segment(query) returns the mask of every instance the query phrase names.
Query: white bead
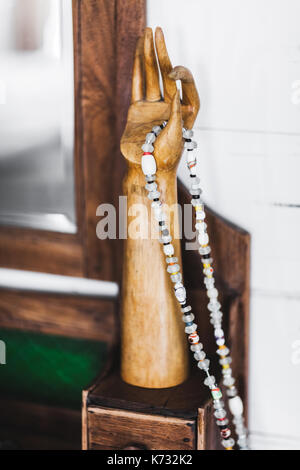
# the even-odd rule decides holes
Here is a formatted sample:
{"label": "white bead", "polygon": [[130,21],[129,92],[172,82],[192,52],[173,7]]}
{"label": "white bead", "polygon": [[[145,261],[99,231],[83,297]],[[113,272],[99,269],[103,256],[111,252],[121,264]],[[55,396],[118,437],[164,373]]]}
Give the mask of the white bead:
{"label": "white bead", "polygon": [[[214,400],[213,404],[214,408],[214,409],[218,410],[219,409],[223,409],[224,407],[225,406],[223,401],[221,400]],[[210,387],[215,388],[216,386],[214,384]]]}
{"label": "white bead", "polygon": [[207,224],[204,222],[199,222],[195,224],[195,226],[196,230],[197,230],[202,233],[205,232],[206,228],[207,230]]}
{"label": "white bead", "polygon": [[176,273],[178,274],[174,274],[169,277],[171,277],[171,281],[174,283],[181,282],[182,278],[182,277],[181,273]]}
{"label": "white bead", "polygon": [[[211,253],[211,249],[208,245],[207,247],[201,247],[199,248],[199,252],[201,256],[206,255]],[[205,222],[204,224],[206,225]]]}
{"label": "white bead", "polygon": [[[190,141],[192,142],[185,142],[184,147],[185,149],[189,150],[193,150],[197,148],[197,143],[194,141]],[[191,153],[190,151],[189,153]]]}
{"label": "white bead", "polygon": [[160,195],[160,192],[158,191],[151,191],[150,193],[149,191],[148,198],[151,200],[155,199],[159,199]]}
{"label": "white bead", "polygon": [[229,354],[229,350],[226,346],[226,348],[219,349],[216,351],[218,355],[223,356],[227,356]]}
{"label": "white bead", "polygon": [[[175,291],[176,290],[180,288],[184,288],[184,286],[181,282],[177,282],[174,286]],[[191,311],[191,308],[190,309]]]}
{"label": "white bead", "polygon": [[225,439],[221,441],[222,445],[226,448],[230,448],[234,446],[235,444],[235,443],[234,439],[230,438],[229,439]]}
{"label": "white bead", "polygon": [[225,339],[223,338],[219,338],[216,340],[216,344],[219,346],[221,346],[225,344]]}
{"label": "white bead", "polygon": [[235,379],[233,377],[229,376],[225,377],[224,376],[223,383],[226,387],[230,387],[231,386],[235,383]]}
{"label": "white bead", "polygon": [[149,191],[155,191],[157,188],[157,183],[154,182],[152,183],[149,184],[149,183],[145,185],[146,190]]}
{"label": "white bead", "polygon": [[190,130],[183,128],[183,137],[186,139],[190,139],[192,138],[194,134],[192,130]]}
{"label": "white bead", "polygon": [[243,404],[241,398],[238,396],[236,396],[232,398],[229,398],[228,402],[231,413],[235,416],[239,416],[243,414]]}
{"label": "white bead", "polygon": [[153,132],[158,135],[161,131],[162,129],[161,130],[160,126],[154,126],[152,129]]}
{"label": "white bead", "polygon": [[213,387],[215,384],[215,378],[214,376],[210,376],[208,377],[204,380],[204,384],[209,387]]}
{"label": "white bead", "polygon": [[197,343],[199,344],[191,345],[190,347],[191,351],[196,352],[201,351],[203,348],[203,344],[201,343]]}
{"label": "white bead", "polygon": [[157,169],[156,162],[153,156],[154,155],[143,155],[142,158],[142,170],[145,176],[146,175],[153,175],[155,174]]}
{"label": "white bead", "polygon": [[192,309],[191,306],[187,306],[185,307],[181,307],[181,311],[184,313],[191,312]]}
{"label": "white bead", "polygon": [[158,207],[159,208],[154,209],[154,216],[155,220],[159,222],[161,221],[165,221],[166,219],[166,215],[162,210],[162,209]]}
{"label": "white bead", "polygon": [[199,361],[198,364],[197,364],[200,369],[204,370],[209,368],[210,361],[207,359],[202,360],[204,361]]}
{"label": "white bead", "polygon": [[168,256],[172,256],[174,253],[174,249],[173,245],[169,244],[170,245],[165,245],[163,248],[164,253]]}
{"label": "white bead", "polygon": [[208,234],[203,232],[202,234],[200,231],[198,238],[199,244],[202,245],[207,245],[209,241],[209,239]]}
{"label": "white bead", "polygon": [[198,361],[202,361],[201,360],[205,359],[206,355],[204,351],[199,351],[201,352],[197,352],[194,354],[194,358]]}
{"label": "white bead", "polygon": [[223,409],[219,409],[214,412],[214,416],[218,419],[222,419],[226,417],[226,411]]}
{"label": "white bead", "polygon": [[200,178],[196,177],[192,178],[191,179],[191,187],[195,187],[199,185],[200,183]]}
{"label": "white bead", "polygon": [[232,387],[226,390],[226,393],[228,397],[233,397],[237,396],[237,390],[235,386],[232,386]]}
{"label": "white bead", "polygon": [[154,201],[151,203],[151,207],[154,209],[157,209],[162,207],[162,205],[161,201]]}
{"label": "white bead", "polygon": [[196,163],[197,160],[195,155],[194,152],[186,152],[186,161],[188,165],[192,163]]}
{"label": "white bead", "polygon": [[186,298],[186,291],[184,287],[181,287],[175,290],[175,295],[178,301],[180,302],[184,302]]}
{"label": "white bead", "polygon": [[155,142],[156,138],[154,134],[152,133],[148,133],[145,140],[147,141],[145,142],[151,144]]}
{"label": "white bead", "polygon": [[203,271],[203,273],[207,276],[212,275],[213,273],[213,268],[209,267],[210,268],[205,268]]}
{"label": "white bead", "polygon": [[232,361],[231,357],[229,356],[224,358],[223,358],[219,360],[219,364],[222,365],[226,365],[231,363]]}
{"label": "white bead", "polygon": [[173,257],[168,257],[167,259],[166,257],[166,261],[169,265],[169,263],[177,263],[178,259],[179,258]]}
{"label": "white bead", "polygon": [[215,288],[211,288],[207,290],[207,294],[209,298],[217,298],[218,296],[218,290]]}
{"label": "white bead", "polygon": [[224,337],[224,331],[221,329],[215,329],[214,335],[216,336],[214,337],[220,338]]}
{"label": "white bead", "polygon": [[[216,312],[221,308],[221,304],[218,301],[214,302],[216,301],[212,302],[216,299],[212,299],[211,300],[207,306],[210,311],[212,312]],[[206,274],[205,272],[204,274]]]}
{"label": "white bead", "polygon": [[222,372],[223,376],[231,376],[232,372],[232,369],[230,368],[226,368],[228,369],[223,369]]}
{"label": "white bead", "polygon": [[190,202],[191,202],[192,206],[197,207],[201,206],[202,211],[203,209],[203,205],[200,199],[196,199],[192,198]]}
{"label": "white bead", "polygon": [[205,212],[201,210],[197,211],[196,212],[196,220],[204,220],[206,216]]}
{"label": "white bead", "polygon": [[152,153],[154,150],[154,148],[152,144],[146,143],[142,145],[142,149],[144,152],[148,152]]}
{"label": "white bead", "polygon": [[214,278],[209,278],[205,277],[204,280],[205,286],[206,284],[207,289],[209,289],[213,287],[215,282]]}
{"label": "white bead", "polygon": [[179,271],[180,270],[180,266],[177,264],[173,265],[167,267],[167,272],[170,273],[174,273]]}
{"label": "white bead", "polygon": [[[163,235],[160,240],[161,243],[169,243],[173,240],[172,239],[171,235]],[[175,272],[177,271],[172,271]]]}
{"label": "white bead", "polygon": [[197,329],[197,325],[194,323],[193,325],[185,327],[185,333],[188,334],[194,333]]}
{"label": "white bead", "polygon": [[193,321],[195,317],[194,314],[190,313],[192,314],[187,315],[183,315],[182,317],[182,321],[186,323],[192,322]]}

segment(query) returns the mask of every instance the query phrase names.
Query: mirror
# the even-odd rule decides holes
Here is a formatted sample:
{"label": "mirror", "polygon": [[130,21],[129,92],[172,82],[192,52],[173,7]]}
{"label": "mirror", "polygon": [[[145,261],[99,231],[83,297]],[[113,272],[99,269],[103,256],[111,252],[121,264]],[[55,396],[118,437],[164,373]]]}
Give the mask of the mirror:
{"label": "mirror", "polygon": [[74,90],[72,0],[0,0],[0,7],[0,225],[17,226],[71,233],[76,233],[73,147],[74,149]]}

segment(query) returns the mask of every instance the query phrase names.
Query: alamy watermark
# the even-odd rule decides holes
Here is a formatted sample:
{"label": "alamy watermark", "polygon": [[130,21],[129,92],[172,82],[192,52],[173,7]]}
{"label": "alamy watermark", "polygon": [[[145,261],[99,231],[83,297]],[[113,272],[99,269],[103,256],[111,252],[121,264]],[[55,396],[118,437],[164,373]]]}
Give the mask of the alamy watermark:
{"label": "alamy watermark", "polygon": [[[127,196],[119,196],[119,206],[117,211],[113,204],[105,203],[98,206],[96,214],[100,219],[96,227],[96,232],[98,239],[102,240],[107,239],[131,239],[140,240],[159,239],[160,235],[158,228],[157,210],[147,204],[141,203],[131,204],[129,209],[127,203]],[[185,250],[195,250],[199,248],[196,238],[196,232],[193,228],[193,223],[194,219],[193,212],[193,207],[189,204],[180,205],[176,203],[172,205],[162,204],[160,209],[164,213],[167,227],[176,227],[176,234],[173,229],[171,234],[173,239],[185,239]],[[175,219],[179,223],[174,223]]]}

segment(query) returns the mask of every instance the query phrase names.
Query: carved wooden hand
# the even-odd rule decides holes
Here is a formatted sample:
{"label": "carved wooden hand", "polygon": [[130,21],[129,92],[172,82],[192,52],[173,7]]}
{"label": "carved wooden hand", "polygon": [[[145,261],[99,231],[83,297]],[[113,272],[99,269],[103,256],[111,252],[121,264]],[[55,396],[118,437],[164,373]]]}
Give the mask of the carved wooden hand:
{"label": "carved wooden hand", "polygon": [[[178,165],[183,148],[182,133],[182,125],[187,128],[192,128],[200,106],[199,98],[192,74],[187,68],[180,66],[173,68],[172,67],[166,47],[163,33],[161,28],[157,28],[155,32],[155,43],[159,64],[158,68],[154,47],[152,28],[146,28],[144,36],[140,38],[137,45],[133,71],[132,90],[132,103],[129,109],[126,128],[121,141],[121,150],[126,159],[135,164],[140,164],[141,158],[141,146],[144,142],[146,134],[151,131],[153,126],[161,124],[165,120],[169,120],[168,124],[156,141],[154,154],[159,170],[165,170],[172,169]],[[182,86],[182,105],[180,101],[180,96],[176,86],[176,80],[181,80]],[[160,90],[159,77],[159,68],[161,73],[163,86],[163,98]]]}
{"label": "carved wooden hand", "polygon": [[[152,30],[147,28],[143,37],[138,41],[134,63],[132,87],[132,103],[129,110],[127,124],[121,143],[121,150],[128,163],[128,170],[123,186],[124,192],[127,196],[128,210],[128,229],[132,221],[131,215],[133,207],[142,207],[148,210],[140,212],[139,223],[143,228],[151,227],[151,202],[148,198],[145,186],[145,178],[141,168],[142,147],[146,136],[155,125],[159,125],[166,119],[168,123],[155,142],[154,151],[157,167],[157,182],[161,196],[161,201],[168,207],[176,206],[177,198],[176,170],[183,148],[182,127],[191,128],[199,111],[199,98],[191,73],[184,67],[172,68],[161,28],[156,28],[155,39],[159,65],[162,77],[164,98],[162,99],[159,83],[159,71],[154,48]],[[178,303],[174,295],[172,283],[166,269],[165,257],[159,241],[151,237],[135,238],[129,236],[125,243],[124,252],[122,299],[122,339],[121,372],[123,379],[131,384],[151,388],[162,388],[177,385],[186,379],[188,374],[188,356],[187,343],[181,319],[182,314]],[[179,222],[178,211],[174,210],[170,216],[169,225],[176,257],[181,261],[180,240],[175,235],[179,234]],[[181,79],[183,96],[181,104],[175,81]],[[155,230],[158,231],[156,222]]]}

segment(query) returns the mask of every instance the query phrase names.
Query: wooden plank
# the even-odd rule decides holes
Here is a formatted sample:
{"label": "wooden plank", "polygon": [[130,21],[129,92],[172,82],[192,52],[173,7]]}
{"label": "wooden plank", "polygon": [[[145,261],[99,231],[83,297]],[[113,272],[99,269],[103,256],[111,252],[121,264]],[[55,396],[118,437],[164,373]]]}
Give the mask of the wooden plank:
{"label": "wooden plank", "polygon": [[59,234],[19,228],[13,228],[0,227],[0,267],[51,273],[74,276],[83,276],[84,272],[83,258],[81,246],[77,236],[65,234]]}
{"label": "wooden plank", "polygon": [[164,449],[173,450],[191,450],[195,448],[195,420],[189,420],[136,413],[121,410],[103,409],[88,407],[90,449],[122,449],[130,447],[142,448],[159,450]]}
{"label": "wooden plank", "polygon": [[14,400],[7,400],[1,396],[0,405],[1,422],[0,427],[0,440],[15,440],[19,444],[20,448],[27,449],[80,449],[81,421],[80,412],[76,410],[33,403]]}
{"label": "wooden plank", "polygon": [[78,114],[78,131],[80,135],[82,161],[83,187],[85,204],[84,229],[86,237],[84,243],[86,276],[106,280],[119,280],[121,270],[119,240],[98,240],[96,236],[96,225],[99,220],[96,215],[96,210],[100,203],[111,203],[117,207],[118,197],[122,192],[122,179],[125,168],[125,163],[120,155],[119,145],[121,129],[126,118],[130,97],[130,78],[133,61],[135,42],[144,25],[144,6],[142,1],[127,0],[122,2],[115,0],[83,0],[77,3],[79,54],[77,61],[77,69],[80,97],[77,101],[81,104]]}
{"label": "wooden plank", "polygon": [[34,331],[47,334],[51,334],[77,338],[82,338],[107,342],[112,343],[115,333],[116,326],[115,305],[113,301],[92,298],[58,295],[41,294],[10,290],[0,290],[0,327],[15,329]]}

